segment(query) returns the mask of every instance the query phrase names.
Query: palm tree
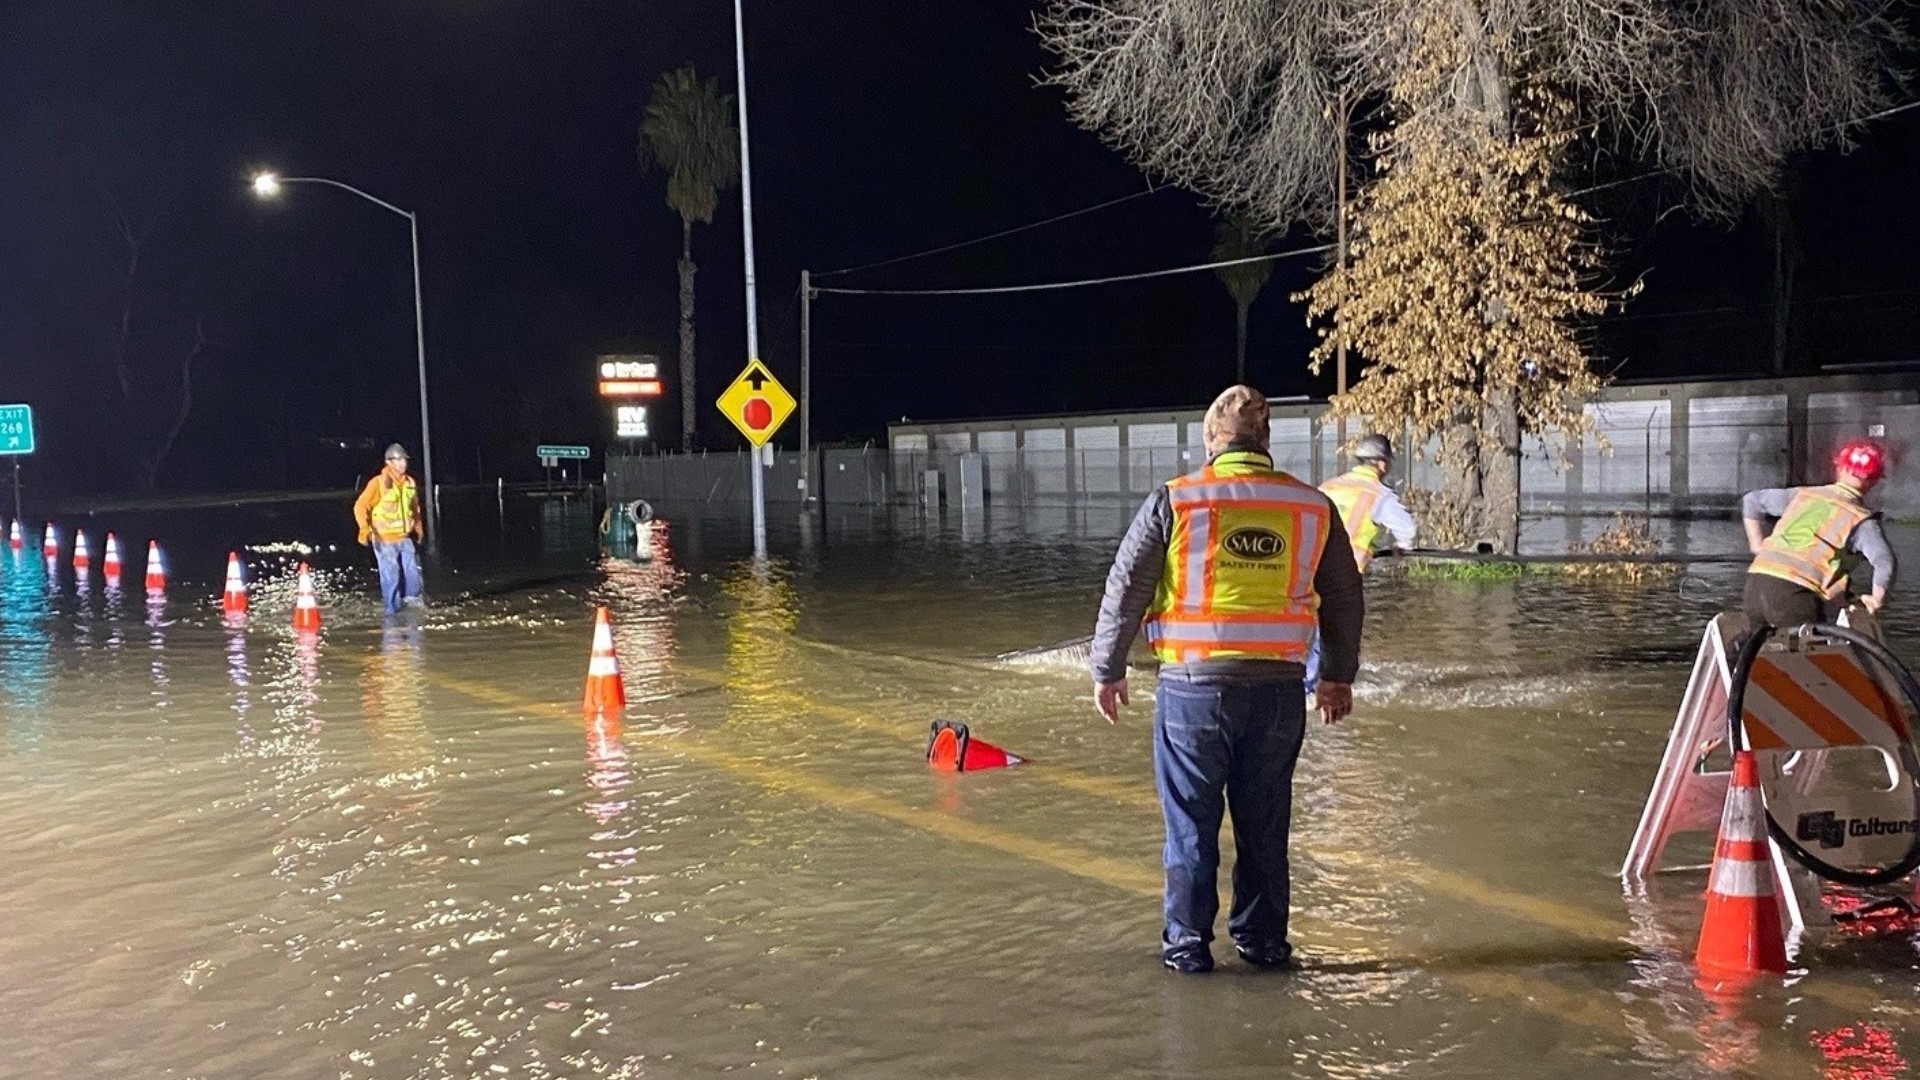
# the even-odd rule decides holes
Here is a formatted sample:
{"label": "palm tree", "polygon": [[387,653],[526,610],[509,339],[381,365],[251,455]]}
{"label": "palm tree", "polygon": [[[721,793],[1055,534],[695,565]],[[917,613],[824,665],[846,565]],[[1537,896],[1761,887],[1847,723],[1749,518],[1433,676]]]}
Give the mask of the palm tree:
{"label": "palm tree", "polygon": [[[1236,382],[1245,384],[1248,318],[1250,307],[1271,276],[1272,264],[1269,260],[1215,268],[1215,272],[1230,294],[1236,306]],[[1236,216],[1218,223],[1211,259],[1217,262],[1251,257],[1266,254],[1269,249],[1269,241],[1245,216]]]}
{"label": "palm tree", "polygon": [[662,75],[655,84],[639,132],[638,152],[642,172],[661,171],[667,174],[666,202],[683,220],[682,248],[679,261],[681,426],[683,451],[693,449],[696,413],[694,310],[695,265],[691,254],[691,230],[694,222],[712,223],[721,192],[738,180],[738,140],[732,95],[721,93],[715,79],[701,79],[690,65]]}

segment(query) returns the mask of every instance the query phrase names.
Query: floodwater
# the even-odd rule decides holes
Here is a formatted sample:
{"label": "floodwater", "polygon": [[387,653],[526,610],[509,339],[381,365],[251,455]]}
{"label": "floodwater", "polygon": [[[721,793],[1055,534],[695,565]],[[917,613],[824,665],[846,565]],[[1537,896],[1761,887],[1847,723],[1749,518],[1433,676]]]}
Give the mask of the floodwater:
{"label": "floodwater", "polygon": [[[741,520],[706,508],[665,508],[658,558],[648,566],[598,558],[589,513],[574,506],[449,507],[449,553],[429,574],[431,609],[383,627],[359,548],[317,552],[326,628],[316,643],[295,638],[285,543],[340,542],[344,510],[329,506],[182,512],[82,521],[97,554],[101,529],[167,541],[176,577],[162,602],[142,594],[135,551],[124,591],[0,553],[0,1076],[12,1077],[1162,1077],[1903,1077],[1920,1046],[1920,963],[1911,937],[1809,941],[1793,979],[1736,1008],[1703,999],[1688,968],[1704,874],[1668,875],[1644,898],[1625,898],[1616,876],[1712,602],[1738,585],[1738,566],[1712,565],[1641,587],[1528,578],[1473,584],[1385,572],[1371,580],[1366,666],[1350,722],[1310,730],[1297,785],[1295,932],[1299,971],[1257,972],[1219,948],[1220,969],[1204,978],[1171,976],[1157,964],[1160,824],[1149,773],[1149,675],[1117,728],[1096,719],[1079,672],[992,664],[993,655],[1086,633],[1123,512],[927,520],[911,512],[836,511],[824,525],[775,512],[772,566],[754,569]],[[579,706],[595,603],[612,608],[630,703],[622,718],[583,719]],[[1011,771],[933,776],[921,759],[932,718],[951,718],[1034,762]],[[223,626],[216,601],[225,550],[249,546],[255,613],[243,630]],[[1737,525],[1686,526],[1690,551],[1734,551]],[[1913,659],[1920,600],[1889,613],[1895,649]]]}

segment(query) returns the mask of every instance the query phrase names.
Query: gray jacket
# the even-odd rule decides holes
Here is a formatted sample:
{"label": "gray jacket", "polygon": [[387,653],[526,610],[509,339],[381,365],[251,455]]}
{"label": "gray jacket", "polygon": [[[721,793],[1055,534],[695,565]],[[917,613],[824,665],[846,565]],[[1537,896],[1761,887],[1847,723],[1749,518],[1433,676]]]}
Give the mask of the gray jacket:
{"label": "gray jacket", "polygon": [[[1165,570],[1173,519],[1169,491],[1163,484],[1144,502],[1121,543],[1108,579],[1091,648],[1090,669],[1095,682],[1115,682],[1126,675],[1126,656],[1150,606]],[[1351,683],[1357,674],[1364,608],[1362,579],[1343,525],[1329,500],[1329,536],[1315,572],[1314,585],[1320,599],[1321,679],[1335,683]],[[1274,660],[1230,659],[1164,665],[1159,676],[1198,682],[1263,682],[1302,679],[1305,665]]]}

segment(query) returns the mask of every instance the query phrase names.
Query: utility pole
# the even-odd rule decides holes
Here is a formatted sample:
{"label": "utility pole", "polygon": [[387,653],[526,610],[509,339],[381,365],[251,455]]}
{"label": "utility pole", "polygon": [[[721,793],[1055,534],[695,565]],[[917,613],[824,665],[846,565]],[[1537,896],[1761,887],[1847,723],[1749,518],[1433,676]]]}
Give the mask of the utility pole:
{"label": "utility pole", "polygon": [[[1343,272],[1347,265],[1347,186],[1349,113],[1346,94],[1344,90],[1338,96],[1336,214],[1336,268]],[[1336,396],[1345,396],[1348,388],[1347,349],[1344,329],[1336,341]],[[1343,413],[1336,419],[1336,445],[1333,466],[1334,474],[1341,472],[1340,465],[1347,439],[1346,421]]]}
{"label": "utility pole", "polygon": [[[747,343],[750,361],[758,363],[757,310],[748,121],[742,1],[734,0],[737,89],[740,146],[739,150],[743,215],[743,234]],[[762,447],[754,447],[749,455],[752,487],[754,544],[756,558],[765,559],[767,555],[766,520]]]}
{"label": "utility pole", "polygon": [[811,430],[810,415],[811,399],[810,382],[811,372],[810,347],[811,343],[810,312],[813,295],[810,271],[802,269],[800,276],[800,448],[804,495],[803,506],[817,498],[811,450]]}

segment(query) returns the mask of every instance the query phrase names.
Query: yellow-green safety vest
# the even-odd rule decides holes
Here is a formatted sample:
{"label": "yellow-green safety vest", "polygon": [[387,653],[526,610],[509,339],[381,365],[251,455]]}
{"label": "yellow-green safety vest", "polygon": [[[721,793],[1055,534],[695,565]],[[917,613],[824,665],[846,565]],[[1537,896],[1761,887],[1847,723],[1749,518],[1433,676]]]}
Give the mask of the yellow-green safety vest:
{"label": "yellow-green safety vest", "polygon": [[1381,530],[1374,518],[1374,510],[1386,488],[1370,467],[1358,466],[1347,473],[1326,482],[1320,488],[1328,497],[1338,511],[1349,538],[1359,569],[1364,573],[1372,561],[1375,541]]}
{"label": "yellow-green safety vest", "polygon": [[379,478],[382,484],[382,494],[372,507],[369,516],[372,527],[382,539],[397,539],[410,533],[413,528],[416,510],[416,486],[411,476],[402,477],[397,483],[391,476],[383,475]]}
{"label": "yellow-green safety vest", "polygon": [[1146,619],[1146,631],[1155,654],[1166,664],[1220,659],[1250,659],[1304,662],[1317,631],[1319,599],[1312,582],[1331,527],[1328,501],[1317,489],[1273,468],[1269,456],[1255,452],[1235,451],[1220,455],[1209,467],[1167,483],[1172,521],[1165,571]]}
{"label": "yellow-green safety vest", "polygon": [[1749,572],[1786,580],[1831,599],[1845,591],[1847,578],[1842,559],[1854,529],[1874,515],[1860,503],[1859,494],[1840,484],[1796,489],[1784,512],[1751,564]]}

